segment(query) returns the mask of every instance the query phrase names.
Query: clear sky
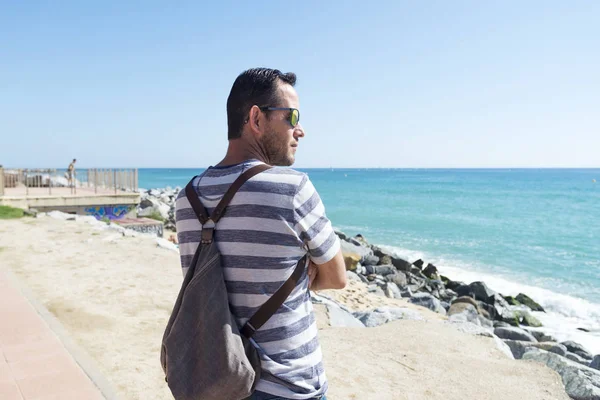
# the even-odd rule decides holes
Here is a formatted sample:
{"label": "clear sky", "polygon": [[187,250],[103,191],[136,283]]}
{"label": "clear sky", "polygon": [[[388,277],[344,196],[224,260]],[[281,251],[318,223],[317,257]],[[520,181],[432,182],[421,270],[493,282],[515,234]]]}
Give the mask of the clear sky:
{"label": "clear sky", "polygon": [[266,66],[297,73],[302,123],[308,135],[299,144],[296,167],[600,167],[600,1],[323,1],[261,2],[49,1],[27,2],[0,0],[0,164],[10,167],[64,167],[76,156],[79,167],[205,167],[219,162],[227,146],[225,101],[235,77],[247,67]]}

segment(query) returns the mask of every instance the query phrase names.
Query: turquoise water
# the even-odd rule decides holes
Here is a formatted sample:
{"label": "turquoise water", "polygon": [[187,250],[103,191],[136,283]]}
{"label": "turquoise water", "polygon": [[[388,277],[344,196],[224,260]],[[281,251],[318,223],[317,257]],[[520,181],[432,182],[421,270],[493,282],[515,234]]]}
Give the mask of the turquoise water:
{"label": "turquoise water", "polygon": [[[453,279],[483,280],[496,290],[509,294],[525,291],[552,311],[553,321],[546,314],[547,323],[585,327],[598,333],[597,346],[600,353],[600,169],[498,169],[492,170],[306,169],[324,202],[328,215],[335,227],[351,235],[361,233],[372,243],[384,245],[411,261],[421,258],[436,265]],[[185,186],[189,178],[200,171],[179,169],[140,170],[140,188]]]}

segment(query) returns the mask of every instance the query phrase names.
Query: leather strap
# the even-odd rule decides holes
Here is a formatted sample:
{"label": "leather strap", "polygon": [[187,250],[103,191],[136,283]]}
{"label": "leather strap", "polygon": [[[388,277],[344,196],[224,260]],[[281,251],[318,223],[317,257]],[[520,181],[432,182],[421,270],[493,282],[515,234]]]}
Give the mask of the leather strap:
{"label": "leather strap", "polygon": [[299,260],[293,273],[283,285],[273,294],[245,324],[240,331],[246,338],[251,338],[258,329],[263,326],[284,302],[295,287],[304,271],[307,258],[306,255]]}
{"label": "leather strap", "polygon": [[196,192],[193,184],[194,178],[186,185],[185,192],[187,197],[195,213],[203,226],[210,219],[216,224],[223,214],[225,209],[229,204],[235,194],[247,180],[260,173],[271,168],[271,166],[264,164],[260,164],[249,169],[243,173],[234,181],[210,216],[209,217],[205,207],[201,203]]}
{"label": "leather strap", "polygon": [[[251,168],[240,175],[232,184],[225,194],[209,218],[205,208],[201,203],[195,190],[193,184],[194,178],[186,185],[185,192],[187,197],[197,217],[203,226],[201,241],[195,254],[193,264],[198,257],[201,245],[211,243],[214,227],[209,228],[203,227],[210,219],[216,224],[223,214],[235,194],[246,181],[259,173],[272,168],[264,163]],[[293,290],[300,279],[305,269],[307,254],[299,260],[293,273],[286,281],[258,310],[246,323],[240,331],[246,338],[251,338],[257,330],[265,324],[284,302]],[[189,267],[193,269],[195,265]]]}

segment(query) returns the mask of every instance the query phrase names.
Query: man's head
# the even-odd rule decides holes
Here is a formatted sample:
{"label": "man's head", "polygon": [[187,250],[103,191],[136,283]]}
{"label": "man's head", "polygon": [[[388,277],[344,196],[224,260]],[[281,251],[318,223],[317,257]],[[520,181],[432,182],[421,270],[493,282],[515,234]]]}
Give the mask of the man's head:
{"label": "man's head", "polygon": [[268,164],[287,166],[292,165],[295,160],[295,153],[299,138],[304,136],[304,132],[299,122],[299,103],[298,96],[294,88],[296,81],[296,75],[292,73],[283,73],[278,70],[265,68],[255,68],[243,72],[238,76],[233,85],[227,101],[228,137],[230,141],[241,141],[246,145],[261,153]]}
{"label": "man's head", "polygon": [[72,163],[76,163],[77,160],[75,159],[73,159]]}

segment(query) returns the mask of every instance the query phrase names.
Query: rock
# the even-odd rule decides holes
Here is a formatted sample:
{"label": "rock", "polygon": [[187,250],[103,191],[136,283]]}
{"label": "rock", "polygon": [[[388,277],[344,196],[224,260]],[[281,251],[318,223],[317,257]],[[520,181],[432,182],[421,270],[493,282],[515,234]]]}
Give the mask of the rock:
{"label": "rock", "polygon": [[477,301],[478,305],[478,309],[481,311],[479,312],[487,317],[485,318],[494,319],[495,319],[496,315],[496,309],[491,305],[485,302],[479,301]]}
{"label": "rock", "polygon": [[478,313],[478,311],[476,307],[471,304],[467,303],[460,302],[452,304],[447,312],[447,314],[449,317],[454,315],[463,313],[466,311],[471,310],[475,311],[476,316]]}
{"label": "rock", "polygon": [[392,282],[388,282],[386,285],[385,292],[386,296],[390,298],[402,298],[402,294],[400,290],[396,284]]}
{"label": "rock", "polygon": [[343,256],[347,272],[348,271],[355,271],[361,266],[360,263],[360,256],[356,254],[349,254]]}
{"label": "rock", "polygon": [[532,315],[528,313],[525,313],[521,322],[524,325],[534,327],[541,327],[542,323],[536,318]]}
{"label": "rock", "polygon": [[458,303],[453,305],[452,304],[448,311],[449,321],[464,322],[470,322],[475,324],[480,325],[478,318],[479,314],[476,308],[469,304],[463,303]]}
{"label": "rock", "polygon": [[466,286],[467,285],[463,282],[459,281],[454,281],[447,279],[449,278],[444,279],[442,279],[446,277],[441,276],[442,280],[443,281],[446,288],[449,289],[450,289],[456,292],[458,287],[462,286]]}
{"label": "rock", "polygon": [[446,311],[441,304],[439,300],[430,294],[426,293],[417,293],[412,296],[409,301],[414,304],[416,304],[428,308],[433,311],[445,315]]}
{"label": "rock", "polygon": [[589,333],[590,331],[589,329],[581,327],[577,327],[579,328],[575,328],[578,330]]}
{"label": "rock", "polygon": [[452,304],[459,303],[465,303],[473,305],[476,308],[478,308],[478,304],[472,297],[466,296],[461,296],[452,301],[451,305]]}
{"label": "rock", "polygon": [[366,239],[360,234],[358,234],[352,239],[354,239],[359,243],[364,246],[370,247],[368,246],[370,246]]}
{"label": "rock", "polygon": [[557,339],[552,336],[545,333],[541,331],[531,330],[526,330],[530,333],[540,342],[557,342]]}
{"label": "rock", "polygon": [[415,267],[416,267],[421,270],[424,264],[423,260],[421,259],[419,259],[412,263]]}
{"label": "rock", "polygon": [[450,289],[444,289],[439,291],[439,298],[444,301],[449,302],[453,301],[457,296],[457,294],[453,291]]}
{"label": "rock", "polygon": [[477,300],[486,301],[497,292],[492,291],[494,290],[489,289],[485,283],[480,281],[475,281],[477,282],[472,282],[469,286],[471,289],[475,299]]}
{"label": "rock", "polygon": [[379,258],[379,265],[392,265],[392,257],[389,255],[384,255]]}
{"label": "rock", "polygon": [[365,256],[362,262],[363,265],[378,265],[378,264],[380,260],[377,256],[373,255],[368,255],[366,256]]}
{"label": "rock", "polygon": [[368,290],[368,292],[373,294],[385,297],[386,296],[385,293],[379,286],[375,285],[369,285]]}
{"label": "rock", "polygon": [[542,306],[541,306],[529,297],[523,293],[519,293],[516,297],[516,300],[522,304],[528,307],[533,311],[538,311],[545,312],[545,311]]}
{"label": "rock", "polygon": [[408,272],[406,271],[410,271],[411,267],[412,264],[405,260],[397,257],[392,257],[392,263],[398,270]]}
{"label": "rock", "polygon": [[347,279],[350,281],[358,281],[360,282],[361,280],[357,273],[350,271],[347,270],[346,273]]}
{"label": "rock", "polygon": [[538,348],[544,350],[557,354],[564,357],[567,353],[567,350],[565,346],[558,343],[552,342],[544,342],[540,343],[534,343],[533,346]]}
{"label": "rock", "polygon": [[402,287],[404,288],[400,288],[401,293],[401,297],[404,298],[409,298],[413,296],[413,293],[409,287]]}
{"label": "rock", "polygon": [[568,359],[578,363],[586,366],[590,366],[590,361],[583,358],[576,354],[570,352],[566,352],[568,353],[564,356]]}
{"label": "rock", "polygon": [[595,369],[600,370],[600,354],[596,355],[595,355],[590,364],[589,367]]}
{"label": "rock", "polygon": [[398,272],[392,275],[387,275],[386,278],[389,281],[394,283],[399,287],[401,288],[406,286],[407,284],[407,279],[405,274],[401,272]]}
{"label": "rock", "polygon": [[468,297],[475,298],[475,296],[470,286],[465,284],[461,284],[453,289],[457,294],[460,297]]}
{"label": "rock", "polygon": [[353,244],[346,241],[340,241],[341,245],[342,252],[344,257],[352,255],[360,257],[360,263],[366,257],[372,254],[372,249],[362,246]]}
{"label": "rock", "polygon": [[511,296],[505,296],[503,297],[508,304],[514,306],[519,306],[522,304],[513,297]]}
{"label": "rock", "polygon": [[146,198],[140,201],[139,208],[142,209],[146,209],[146,208],[155,206],[157,204],[155,204],[156,202],[149,198]]}
{"label": "rock", "polygon": [[442,306],[446,311],[447,314],[447,310],[448,311],[450,307],[450,303],[445,301],[440,301],[440,302]]}
{"label": "rock", "polygon": [[572,399],[581,400],[600,400],[600,372],[594,369],[584,366],[553,353],[540,350],[536,352],[527,352],[523,355],[523,359],[537,361],[546,365],[558,373],[561,377],[567,393]]}
{"label": "rock", "polygon": [[494,336],[490,329],[482,327],[474,323],[456,320],[449,320],[447,323],[451,324],[454,328],[460,331],[468,334],[475,335],[490,337]]}
{"label": "rock", "polygon": [[422,320],[424,319],[418,311],[406,308],[398,307],[399,308],[387,307],[381,307],[369,312],[355,312],[351,314],[367,327],[373,327],[381,325],[388,322],[400,319],[413,320]]}
{"label": "rock", "polygon": [[510,359],[514,359],[515,358],[511,349],[503,340],[492,334],[496,346],[502,353],[506,355],[506,357]]}
{"label": "rock", "polygon": [[503,321],[494,321],[493,326],[495,327],[493,328],[500,327],[511,327],[513,326]]}
{"label": "rock", "polygon": [[560,343],[566,346],[566,347],[568,351],[578,355],[586,359],[591,360],[593,359],[593,355],[586,350],[582,345],[576,342],[572,341],[565,341]]}
{"label": "rock", "polygon": [[536,338],[526,331],[518,328],[512,327],[498,327],[494,329],[494,334],[503,339],[519,340],[537,343]]}
{"label": "rock", "polygon": [[364,328],[366,326],[352,314],[338,307],[331,305],[327,305],[328,314],[329,318],[329,324],[333,327],[360,327]]}
{"label": "rock", "polygon": [[343,241],[347,241],[348,237],[347,235],[340,231],[334,231],[335,234]]}
{"label": "rock", "polygon": [[510,349],[514,358],[517,359],[521,359],[525,353],[531,349],[534,349],[533,342],[516,340],[506,339],[502,341],[510,348]]}
{"label": "rock", "polygon": [[373,266],[374,272],[376,274],[384,276],[389,275],[396,274],[397,270],[396,269],[393,265],[375,265],[377,266]]}
{"label": "rock", "polygon": [[426,268],[423,271],[423,273],[427,278],[432,279],[439,279],[439,276],[437,267],[432,264],[428,264]]}

